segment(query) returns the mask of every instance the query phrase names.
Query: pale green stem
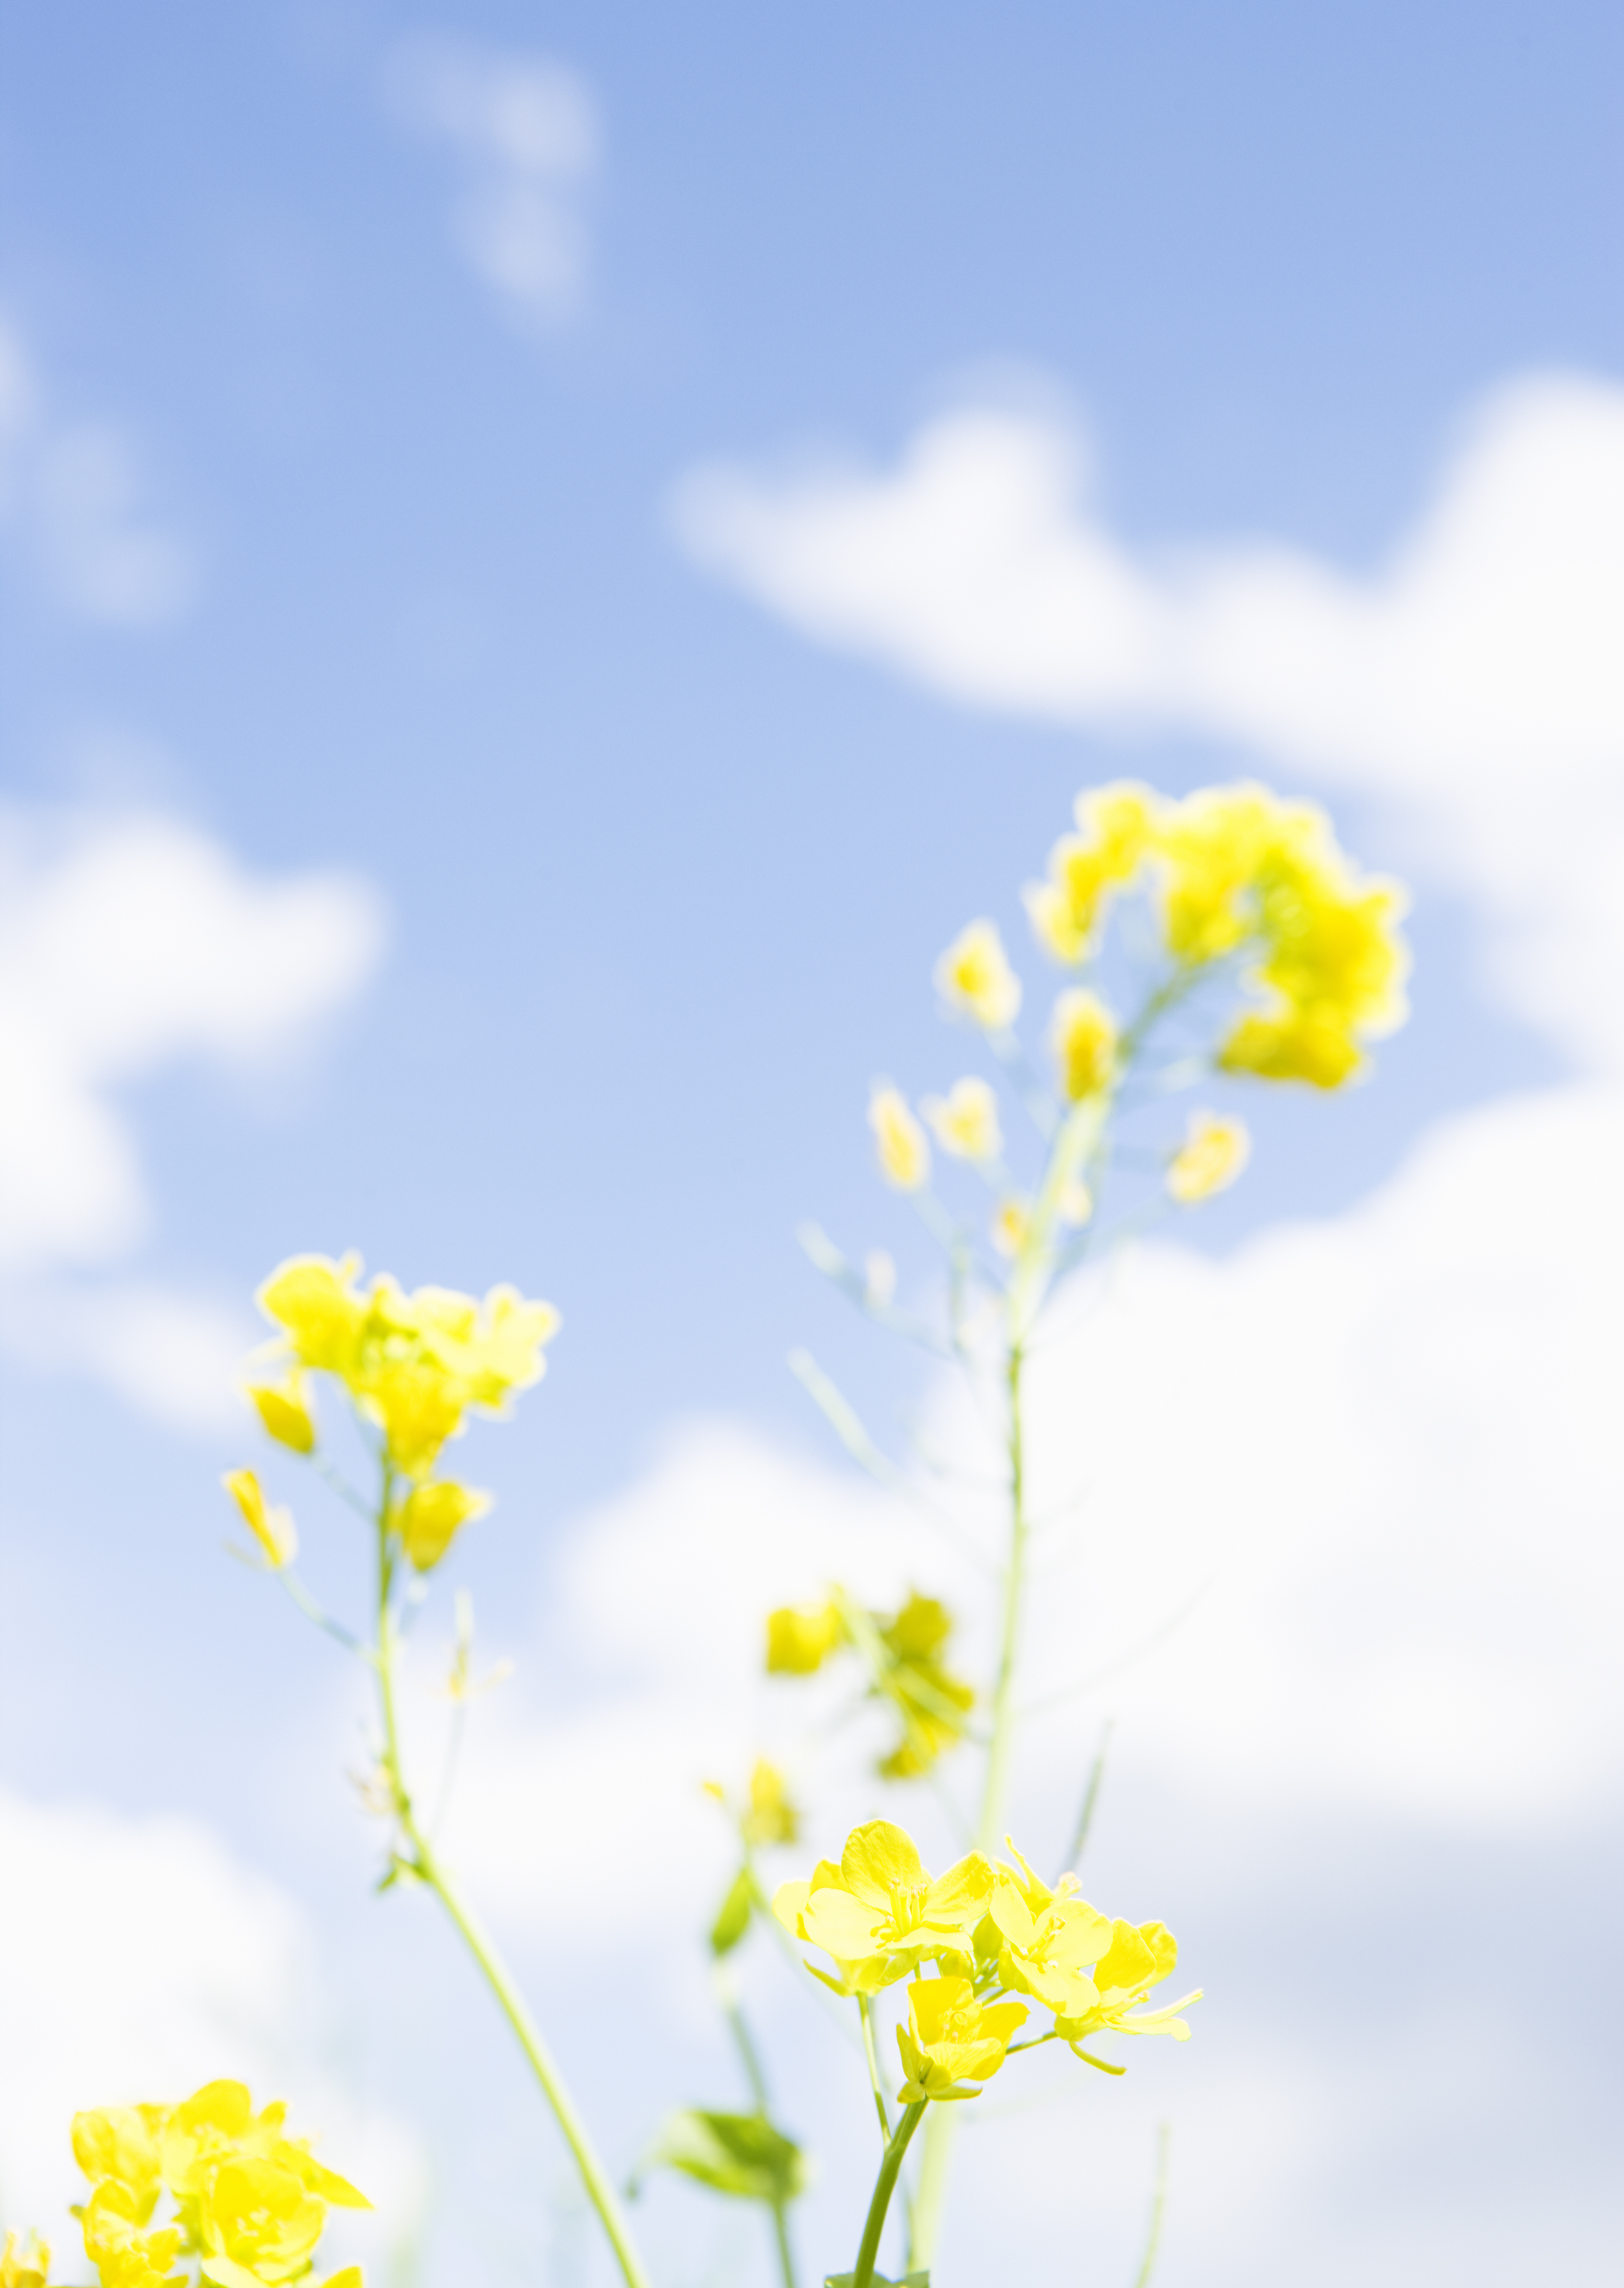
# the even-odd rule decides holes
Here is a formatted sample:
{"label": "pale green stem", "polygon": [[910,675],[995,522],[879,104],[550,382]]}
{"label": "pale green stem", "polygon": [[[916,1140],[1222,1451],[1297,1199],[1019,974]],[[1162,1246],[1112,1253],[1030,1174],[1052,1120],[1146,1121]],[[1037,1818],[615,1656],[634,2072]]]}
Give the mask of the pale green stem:
{"label": "pale green stem", "polygon": [[395,1689],[396,1634],[392,1599],[395,1564],[389,1524],[393,1478],[385,1466],[378,1518],[378,1636],[376,1662],[384,1736],[384,1762],[400,1831],[410,1847],[409,1871],[438,1896],[506,2018],[549,2103],[611,2245],[627,2288],[651,2288],[613,2182],[598,2157],[561,2075],[513,1977],[472,1908],[440,1861],[416,1818],[401,1759]]}
{"label": "pale green stem", "polygon": [[854,2270],[852,2276],[852,2288],[871,2288],[880,2241],[901,2162],[927,2101],[923,2099],[906,2107],[896,2131],[886,2146],[875,2188]]}
{"label": "pale green stem", "polygon": [[[764,2069],[741,2005],[731,1988],[725,1992],[723,2006],[742,2062],[757,2111],[764,2121],[769,2116],[769,2096]],[[798,2288],[788,2224],[787,2203],[780,2198],[769,2203],[773,2224],[775,2245],[783,2288]]]}
{"label": "pale green stem", "polygon": [[892,2133],[880,2078],[874,2034],[871,1997],[860,1993],[857,1998],[860,2008],[866,2059],[878,2119],[883,2147],[888,2147]]}
{"label": "pale green stem", "polygon": [[1148,2288],[1154,2269],[1164,2217],[1168,2184],[1170,2132],[1168,2125],[1162,2124],[1158,2129],[1156,2170],[1148,2236],[1142,2263],[1133,2288]]}

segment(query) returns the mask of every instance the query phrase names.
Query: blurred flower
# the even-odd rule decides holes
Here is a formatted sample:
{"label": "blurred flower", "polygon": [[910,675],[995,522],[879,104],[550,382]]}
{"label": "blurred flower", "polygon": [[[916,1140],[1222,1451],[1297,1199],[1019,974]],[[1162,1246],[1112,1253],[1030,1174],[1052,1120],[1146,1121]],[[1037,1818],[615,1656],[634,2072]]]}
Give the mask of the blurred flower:
{"label": "blurred flower", "polygon": [[210,2173],[198,2201],[199,2234],[202,2247],[209,2257],[224,2258],[270,2288],[304,2273],[327,2220],[324,2203],[307,2190],[298,2173],[277,2161],[246,2157],[228,2158]]}
{"label": "blurred flower", "polygon": [[995,1091],[985,1079],[970,1076],[956,1081],[946,1099],[926,1098],[921,1108],[939,1147],[950,1155],[979,1163],[996,1159],[1003,1148]]}
{"label": "blurred flower", "polygon": [[51,2252],[49,2246],[32,2230],[20,2244],[15,2232],[8,2231],[0,2255],[0,2288],[44,2288],[49,2271]]}
{"label": "blurred flower", "polygon": [[921,1776],[963,1736],[964,1717],[974,1704],[974,1690],[948,1672],[939,1656],[952,1631],[952,1617],[939,1601],[913,1593],[892,1619],[873,1616],[879,1643],[887,1662],[874,1688],[891,1699],[904,1719],[901,1742],[876,1766],[881,1777],[899,1781]]}
{"label": "blurred flower", "polygon": [[844,1638],[844,1627],[839,1605],[830,1601],[821,1606],[779,1609],[769,1614],[766,1625],[766,1672],[807,1674],[815,1672]]}
{"label": "blurred flower", "polygon": [[965,1015],[986,1030],[1002,1031],[1012,1025],[1021,1005],[1022,987],[1008,959],[996,926],[990,920],[978,919],[968,925],[938,960],[934,974],[938,989],[955,1013]]}
{"label": "blurred flower", "polygon": [[297,1553],[297,1535],[290,1513],[285,1507],[268,1505],[256,1473],[248,1468],[224,1474],[221,1482],[233,1496],[244,1520],[254,1535],[273,1570],[280,1570],[291,1563]]}
{"label": "blurred flower", "polygon": [[1077,834],[1061,838],[1051,850],[1047,881],[1028,886],[1023,894],[1029,918],[1042,943],[1058,959],[1073,965],[1095,949],[1112,893],[1130,886],[1153,846],[1160,804],[1150,790],[1132,783],[1121,782],[1080,795],[1076,802]]}
{"label": "blurred flower", "polygon": [[1175,1201],[1186,1205],[1199,1203],[1232,1185],[1244,1170],[1250,1154],[1250,1137],[1243,1122],[1197,1110],[1190,1118],[1185,1141],[1169,1163],[1166,1177],[1167,1189]]}
{"label": "blurred flower", "polygon": [[746,1844],[759,1847],[792,1844],[798,1839],[800,1814],[788,1795],[782,1773],[765,1759],[757,1759],[750,1776],[748,1807],[741,1823]]}
{"label": "blurred flower", "polygon": [[168,2279],[184,2238],[177,2225],[147,2230],[142,2204],[131,2189],[113,2178],[98,2184],[80,2216],[86,2253],[97,2268],[104,2288],[153,2288]]}
{"label": "blurred flower", "polygon": [[415,1485],[395,1512],[393,1521],[407,1557],[420,1572],[429,1570],[443,1558],[462,1526],[487,1513],[492,1506],[492,1497],[448,1480],[436,1480]]}
{"label": "blurred flower", "polygon": [[909,2022],[896,2029],[906,2079],[898,2095],[899,2103],[968,2099],[981,2093],[963,2084],[986,2081],[1003,2065],[1010,2039],[1030,2014],[1018,2002],[978,2003],[969,1978],[951,1975],[915,1981],[908,1987]]}
{"label": "blurred flower", "polygon": [[1101,999],[1087,988],[1076,988],[1062,993],[1056,1002],[1050,1037],[1063,1094],[1074,1103],[1096,1094],[1111,1084],[1114,1071],[1118,1037],[1116,1023]]}
{"label": "blurred flower", "polygon": [[875,1139],[880,1168],[886,1180],[897,1188],[909,1192],[922,1188],[930,1178],[930,1152],[926,1137],[900,1092],[890,1084],[878,1084],[871,1093],[867,1118]]}
{"label": "blurred flower", "polygon": [[245,1384],[245,1394],[254,1405],[267,1433],[279,1442],[303,1455],[312,1452],[317,1442],[316,1426],[308,1399],[304,1374],[295,1368],[278,1385]]}
{"label": "blurred flower", "polygon": [[1003,1201],[995,1212],[991,1226],[990,1235],[993,1245],[998,1253],[1011,1259],[1018,1256],[1026,1242],[1030,1227],[1029,1204],[1018,1198],[1011,1197]]}

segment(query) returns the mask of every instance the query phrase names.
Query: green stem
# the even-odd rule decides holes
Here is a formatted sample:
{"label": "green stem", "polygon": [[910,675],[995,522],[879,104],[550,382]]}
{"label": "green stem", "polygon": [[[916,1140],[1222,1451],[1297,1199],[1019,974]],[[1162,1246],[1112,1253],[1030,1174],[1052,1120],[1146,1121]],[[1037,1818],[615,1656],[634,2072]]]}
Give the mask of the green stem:
{"label": "green stem", "polygon": [[[724,1992],[722,2006],[741,2059],[757,2114],[765,2120],[769,2113],[769,2097],[764,2068],[740,2002],[731,1990]],[[788,2225],[787,2204],[781,2198],[770,2202],[782,2288],[798,2288]]]}
{"label": "green stem", "polygon": [[1014,1696],[1018,1669],[1029,1522],[1026,1513],[1023,1387],[1024,1352],[1018,1340],[1010,1344],[1006,1368],[1010,1512],[1010,1550],[1004,1581],[1003,1609],[998,1665],[994,1691],[991,1736],[977,1839],[979,1848],[989,1853],[995,1847],[1005,1809],[1015,1732]]}
{"label": "green stem", "polygon": [[850,2288],[871,2288],[881,2236],[903,2157],[928,2101],[921,2100],[906,2107],[896,2131],[887,2144],[875,2184]]}
{"label": "green stem", "polygon": [[505,2016],[550,2105],[614,2253],[626,2288],[651,2288],[613,2182],[598,2157],[560,2073],[512,1975],[474,1911],[439,1859],[417,1820],[404,1774],[398,1722],[395,1669],[398,1641],[392,1603],[396,1561],[389,1522],[393,1494],[393,1474],[385,1465],[378,1518],[378,1587],[376,1669],[384,1743],[384,1761],[399,1830],[410,1847],[409,1871],[438,1896]]}
{"label": "green stem", "polygon": [[888,2146],[892,2133],[879,2074],[874,2036],[871,1997],[860,1993],[858,1997],[867,2063],[878,2119],[883,2146]]}

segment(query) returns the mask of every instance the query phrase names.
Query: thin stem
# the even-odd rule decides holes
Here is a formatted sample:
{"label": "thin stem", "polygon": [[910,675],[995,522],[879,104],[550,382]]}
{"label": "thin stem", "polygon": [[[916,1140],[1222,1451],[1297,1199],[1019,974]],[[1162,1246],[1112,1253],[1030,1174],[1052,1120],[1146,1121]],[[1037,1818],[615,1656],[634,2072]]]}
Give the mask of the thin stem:
{"label": "thin stem", "polygon": [[439,1859],[416,1816],[404,1773],[398,1717],[395,1672],[398,1636],[392,1598],[398,1555],[390,1523],[394,1474],[385,1463],[377,1517],[378,1574],[376,1669],[384,1740],[384,1761],[398,1827],[410,1850],[409,1871],[437,1895],[498,2003],[543,2092],[611,2244],[627,2288],[649,2288],[648,2278],[633,2242],[614,2184],[598,2157],[564,2080],[510,1970],[474,1911]]}
{"label": "thin stem", "polygon": [[859,1993],[858,1998],[862,2028],[865,2055],[877,2115],[883,2148],[889,2146],[892,2132],[879,2074],[874,2035],[871,1996]]}
{"label": "thin stem", "polygon": [[1090,1770],[1072,1842],[1064,1862],[1066,1867],[1074,1870],[1079,1864],[1087,1843],[1103,1780],[1111,1735],[1113,1728],[1113,1720],[1107,1719],[1103,1727],[1098,1747]]}
{"label": "thin stem", "polygon": [[788,2223],[787,2205],[781,2199],[772,2203],[772,2213],[774,2229],[775,2242],[783,2288],[797,2288],[796,2276]]}
{"label": "thin stem", "polygon": [[1144,2257],[1133,2288],[1147,2288],[1154,2268],[1163,2222],[1168,2188],[1170,2130],[1165,2122],[1158,2128],[1155,2176],[1149,2229]]}
{"label": "thin stem", "polygon": [[902,2159],[928,2101],[923,2099],[907,2106],[894,2133],[887,2144],[877,2177],[850,2288],[872,2288],[879,2244]]}
{"label": "thin stem", "polygon": [[990,1852],[995,1846],[1004,1812],[1015,1733],[1014,1692],[1017,1676],[1029,1522],[1026,1507],[1026,1469],[1023,1389],[1024,1352],[1019,1342],[1011,1343],[1006,1368],[1010,1515],[1010,1550],[1004,1581],[1003,1611],[998,1665],[994,1685],[991,1736],[978,1834],[979,1848]]}
{"label": "thin stem", "polygon": [[[722,2006],[740,2054],[757,2115],[765,2121],[769,2114],[769,2093],[762,2062],[730,1975],[717,1982]],[[788,2233],[786,2201],[779,2197],[769,2204],[773,2222],[775,2244],[783,2288],[797,2288],[793,2251]]]}

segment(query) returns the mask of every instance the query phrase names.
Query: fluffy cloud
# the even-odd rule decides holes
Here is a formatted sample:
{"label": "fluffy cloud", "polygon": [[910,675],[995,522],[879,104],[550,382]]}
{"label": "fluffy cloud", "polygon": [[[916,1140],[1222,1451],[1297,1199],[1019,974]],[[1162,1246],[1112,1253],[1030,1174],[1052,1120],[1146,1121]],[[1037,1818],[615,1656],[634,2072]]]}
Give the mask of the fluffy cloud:
{"label": "fluffy cloud", "polygon": [[35,578],[59,607],[91,622],[134,627],[168,622],[185,611],[195,592],[197,566],[192,545],[146,506],[139,457],[128,435],[115,423],[67,419],[51,407],[18,331],[0,318],[0,527]]}
{"label": "fluffy cloud", "polygon": [[72,2113],[86,2106],[180,2096],[220,2074],[248,2080],[257,2095],[289,2097],[302,2126],[327,2132],[324,2147],[378,2197],[396,2230],[408,2211],[411,2151],[400,2130],[384,2118],[367,2123],[312,2060],[323,2046],[324,2021],[312,1943],[301,1917],[281,1892],[237,1864],[206,1829],[178,1818],[134,1822],[93,1807],[38,1805],[0,1792],[0,1856],[8,1872],[0,1888],[0,2046],[9,2064],[0,2092],[0,2175],[8,2223],[35,2223],[66,2252],[73,2231],[62,2212],[84,2191],[67,2142]]}
{"label": "fluffy cloud", "polygon": [[1096,501],[1085,437],[1054,410],[983,404],[930,422],[890,471],[820,466],[772,475],[725,465],[698,471],[677,491],[676,524],[693,556],[814,639],[881,659],[953,700],[1081,725],[1185,726],[1337,786],[1372,789],[1402,805],[1416,822],[1430,862],[1483,898],[1497,925],[1493,961],[1505,995],[1582,1058],[1615,1070],[1624,1060],[1624,1009],[1610,984],[1624,960],[1624,923],[1613,888],[1624,862],[1624,390],[1584,377],[1542,377],[1501,389],[1467,421],[1428,504],[1374,577],[1358,577],[1282,543],[1132,550],[1113,533]]}
{"label": "fluffy cloud", "polygon": [[[1606,2143],[1612,2073],[1576,1990],[1558,2017],[1494,2001],[1525,1945],[1520,1919],[1548,1891],[1592,1925],[1608,1889],[1608,1839],[1624,1796],[1624,1707],[1612,1621],[1624,1582],[1612,1399],[1622,1367],[1614,1297],[1624,1276],[1624,1098],[1580,1088],[1487,1108],[1435,1131],[1386,1189],[1339,1221],[1273,1230],[1220,1262],[1168,1245],[1145,1248],[1080,1291],[1033,1369],[1036,1553],[1018,1835],[1042,1860],[1061,1851],[1101,1719],[1118,1728],[1090,1884],[1109,1904],[1173,1920],[1210,1996],[1190,2051],[1136,2056],[1121,2089],[1030,2069],[1034,2111],[1002,2081],[967,2127],[961,2241],[942,2281],[1044,2268],[1085,2206],[1105,2276],[1130,2276],[1156,2116],[1170,2107],[1179,2125],[1168,2284],[1424,2283],[1453,2246],[1487,2288],[1549,2268],[1557,2243],[1573,2277],[1601,2276],[1609,2220],[1574,2152]],[[671,2061],[690,2053],[704,2006],[692,1944],[726,1873],[725,1840],[696,1784],[767,1744],[790,1761],[814,1814],[804,1858],[882,1806],[862,1768],[875,1743],[866,1726],[839,1728],[823,1688],[766,1683],[758,1672],[762,1611],[840,1577],[878,1601],[913,1582],[950,1595],[985,1654],[986,1579],[916,1504],[714,1425],[689,1430],[649,1476],[568,1537],[534,1660],[546,1703],[491,1704],[464,1767],[452,1841],[498,1909],[578,1966],[583,1998],[636,1948],[646,1990],[666,1992]],[[860,2102],[858,2070],[767,1959],[757,1989],[796,2122],[824,2134]],[[926,1401],[923,1441],[976,1482],[994,1461],[977,1415],[945,1385]],[[861,2149],[839,2160],[806,2228],[826,2254],[848,2224],[836,2189]],[[954,1831],[929,1795],[884,1799],[946,1852]],[[955,1533],[984,1531],[974,1490],[948,1498]],[[557,1836],[592,1884],[558,1881]],[[657,1940],[646,1912],[654,1869],[663,1904]]]}
{"label": "fluffy cloud", "polygon": [[148,1230],[152,1216],[133,1127],[118,1098],[124,1084],[185,1058],[240,1067],[286,1053],[363,986],[382,951],[384,922],[378,896],[364,881],[335,872],[258,879],[210,838],[176,821],[154,816],[59,815],[13,810],[0,819],[0,1050],[10,1079],[0,1108],[0,1336],[40,1357],[82,1364],[173,1420],[205,1422],[218,1416],[219,1373],[238,1347],[238,1329],[219,1307],[138,1286],[90,1292],[50,1283],[64,1268],[99,1266],[126,1253]]}
{"label": "fluffy cloud", "polygon": [[577,307],[588,267],[588,241],[579,207],[582,194],[596,170],[600,143],[597,113],[589,91],[577,75],[546,58],[497,52],[447,37],[423,36],[401,43],[391,58],[384,83],[392,107],[407,126],[456,150],[464,176],[453,221],[456,242],[464,257],[516,322],[529,330],[554,325]]}

